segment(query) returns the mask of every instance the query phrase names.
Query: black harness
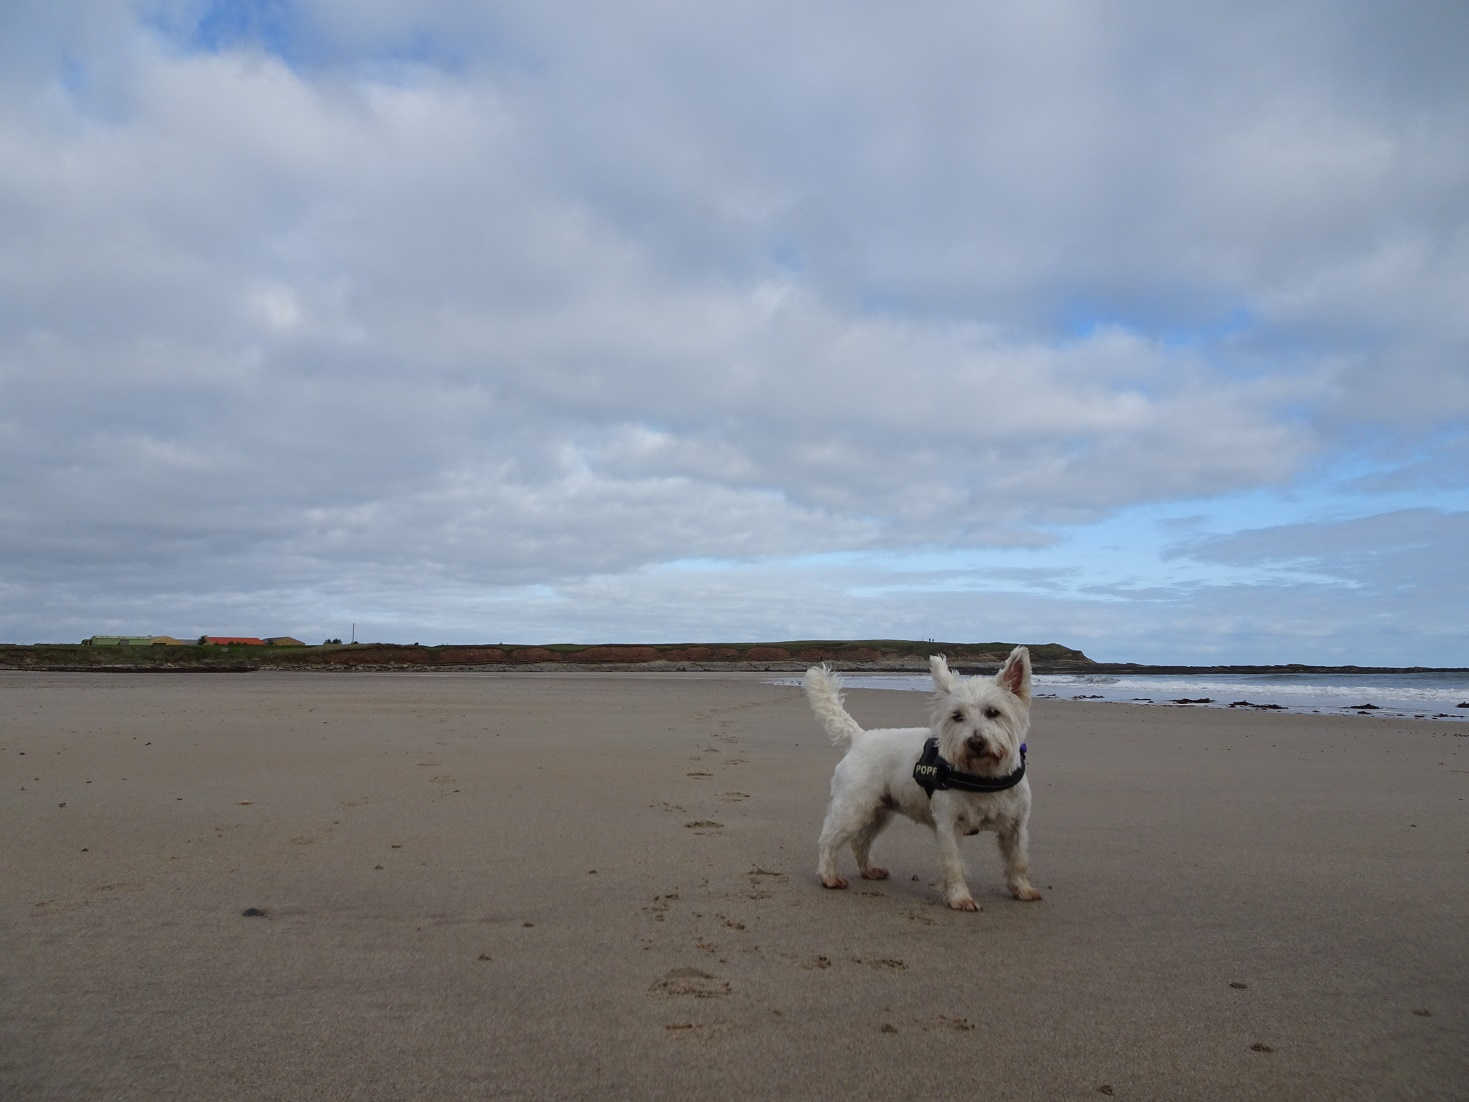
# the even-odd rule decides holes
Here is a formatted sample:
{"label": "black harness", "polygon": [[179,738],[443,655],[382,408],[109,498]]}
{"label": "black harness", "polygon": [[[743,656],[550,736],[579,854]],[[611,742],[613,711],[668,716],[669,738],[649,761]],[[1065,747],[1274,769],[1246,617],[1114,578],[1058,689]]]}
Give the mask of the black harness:
{"label": "black harness", "polygon": [[952,789],[975,792],[997,792],[1007,790],[1017,785],[1025,776],[1026,744],[1020,746],[1021,763],[1013,772],[1001,777],[989,777],[958,771],[939,754],[937,737],[931,737],[925,742],[922,754],[913,770],[913,779],[931,797],[935,790]]}

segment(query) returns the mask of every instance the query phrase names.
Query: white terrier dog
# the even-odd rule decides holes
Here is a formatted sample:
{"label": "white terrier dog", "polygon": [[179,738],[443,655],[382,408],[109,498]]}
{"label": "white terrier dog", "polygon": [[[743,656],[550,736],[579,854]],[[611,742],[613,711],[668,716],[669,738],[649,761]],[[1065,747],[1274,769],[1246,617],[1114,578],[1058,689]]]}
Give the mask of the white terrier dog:
{"label": "white terrier dog", "polygon": [[[1010,892],[1019,900],[1039,900],[1028,876],[1028,821],[1032,795],[1024,772],[1024,742],[1029,726],[1032,680],[1028,649],[1016,646],[995,678],[955,676],[943,656],[931,656],[929,665],[936,690],[929,727],[864,730],[843,708],[840,679],[825,666],[809,668],[802,683],[811,706],[834,744],[851,743],[832,777],[830,802],[819,840],[818,875],[826,888],[848,887],[836,870],[836,851],[850,841],[863,878],[886,879],[888,871],[869,863],[871,844],[896,811],[936,831],[943,893],[951,909],[978,910],[967,884],[958,847],[958,835],[995,830]],[[915,777],[915,766],[922,764],[923,785]],[[925,744],[936,739],[937,753]]]}

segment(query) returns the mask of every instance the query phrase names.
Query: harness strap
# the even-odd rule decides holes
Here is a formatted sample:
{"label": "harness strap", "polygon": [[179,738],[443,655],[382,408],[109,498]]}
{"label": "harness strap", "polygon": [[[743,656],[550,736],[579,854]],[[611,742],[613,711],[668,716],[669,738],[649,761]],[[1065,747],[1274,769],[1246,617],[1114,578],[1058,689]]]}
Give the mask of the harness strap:
{"label": "harness strap", "polygon": [[935,790],[952,789],[975,792],[997,792],[1007,790],[1017,785],[1025,777],[1027,748],[1023,743],[1020,748],[1021,762],[1016,770],[1002,777],[986,777],[957,770],[939,754],[937,737],[930,737],[926,741],[921,755],[913,770],[913,778],[930,798]]}

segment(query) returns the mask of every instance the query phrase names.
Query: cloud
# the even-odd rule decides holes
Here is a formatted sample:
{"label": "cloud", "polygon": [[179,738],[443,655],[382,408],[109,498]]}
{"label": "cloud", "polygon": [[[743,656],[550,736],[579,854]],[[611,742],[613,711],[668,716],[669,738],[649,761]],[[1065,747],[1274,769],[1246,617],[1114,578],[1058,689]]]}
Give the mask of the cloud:
{"label": "cloud", "polygon": [[[1233,566],[1293,566],[1335,577],[1340,583],[1356,586],[1400,586],[1404,588],[1430,587],[1436,582],[1450,580],[1461,573],[1435,551],[1443,547],[1460,546],[1469,534],[1469,513],[1424,509],[1412,509],[1333,522],[1284,525],[1206,537],[1178,545],[1165,555]],[[1402,562],[1405,557],[1414,560],[1410,565]]]}
{"label": "cloud", "polygon": [[[0,508],[0,559],[13,586],[8,633],[90,632],[99,607],[176,607],[201,625],[231,592],[306,631],[348,606],[373,605],[409,634],[474,633],[457,610],[522,601],[521,631],[535,636],[675,634],[702,593],[712,608],[699,634],[780,634],[781,616],[843,633],[915,622],[882,577],[831,589],[783,563],[846,552],[887,555],[892,568],[933,549],[1056,556],[1077,549],[1088,526],[1163,502],[1208,517],[1240,494],[1312,494],[1321,483],[1393,500],[1354,506],[1359,517],[1465,487],[1450,466],[1469,406],[1465,376],[1469,95],[1447,42],[1466,18],[1299,4],[1216,13],[1161,5],[1106,19],[1084,4],[985,13],[957,5],[717,9],[682,19],[660,5],[591,6],[343,4],[324,0],[230,16],[221,5],[93,3],[72,20],[31,4],[8,15],[0,123],[0,462],[23,475]],[[1110,577],[1058,604],[1017,589],[1014,607],[1081,632]],[[1220,537],[1162,561],[1230,569],[1259,536]],[[694,579],[669,563],[719,560],[726,573]],[[1343,549],[1326,543],[1312,570],[1336,578]]]}

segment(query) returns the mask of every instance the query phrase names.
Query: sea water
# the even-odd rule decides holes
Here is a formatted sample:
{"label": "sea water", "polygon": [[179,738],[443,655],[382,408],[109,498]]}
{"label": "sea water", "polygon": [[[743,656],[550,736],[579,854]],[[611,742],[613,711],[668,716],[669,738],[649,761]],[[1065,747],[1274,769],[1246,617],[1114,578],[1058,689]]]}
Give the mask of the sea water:
{"label": "sea water", "polygon": [[[1171,705],[1178,701],[1209,701],[1192,707],[1267,707],[1295,713],[1370,715],[1469,721],[1469,697],[1469,673],[1318,673],[1279,672],[1256,674],[1035,674],[1034,691],[1039,698],[1161,705]],[[843,683],[850,688],[929,692],[933,686],[928,674],[843,674]],[[782,679],[783,683],[798,684],[800,679]]]}

